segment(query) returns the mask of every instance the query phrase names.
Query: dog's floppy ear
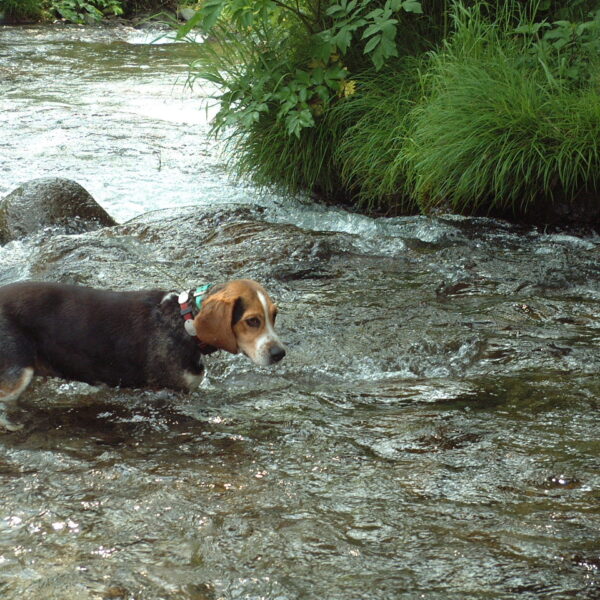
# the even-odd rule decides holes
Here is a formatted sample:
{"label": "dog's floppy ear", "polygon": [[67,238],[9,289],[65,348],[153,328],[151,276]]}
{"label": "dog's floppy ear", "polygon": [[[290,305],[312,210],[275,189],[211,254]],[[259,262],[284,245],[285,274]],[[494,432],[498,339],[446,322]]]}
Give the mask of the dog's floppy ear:
{"label": "dog's floppy ear", "polygon": [[211,295],[204,301],[201,311],[194,319],[194,324],[197,336],[199,340],[207,344],[234,354],[238,353],[238,348],[237,341],[232,328],[234,306],[237,299],[219,292]]}

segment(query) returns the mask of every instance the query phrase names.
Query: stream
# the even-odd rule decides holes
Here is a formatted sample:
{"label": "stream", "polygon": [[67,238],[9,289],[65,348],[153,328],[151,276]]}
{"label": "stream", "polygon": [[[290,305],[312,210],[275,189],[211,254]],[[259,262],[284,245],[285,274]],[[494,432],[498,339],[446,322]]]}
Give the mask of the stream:
{"label": "stream", "polygon": [[23,431],[0,434],[0,597],[4,600],[227,600],[600,599],[600,237],[543,232],[490,219],[451,216],[375,219],[262,192],[235,181],[219,143],[207,135],[210,113],[202,89],[185,86],[194,47],[169,43],[155,32],[124,27],[0,27],[0,198],[33,177],[67,177],[83,185],[121,225],[76,235],[48,229],[0,247],[0,284],[28,278],[124,289],[155,287],[175,289],[247,276],[263,283],[279,306],[278,329],[289,353],[277,367],[258,368],[242,357],[221,353],[207,358],[207,378],[195,393],[102,388],[38,377],[21,399]]}

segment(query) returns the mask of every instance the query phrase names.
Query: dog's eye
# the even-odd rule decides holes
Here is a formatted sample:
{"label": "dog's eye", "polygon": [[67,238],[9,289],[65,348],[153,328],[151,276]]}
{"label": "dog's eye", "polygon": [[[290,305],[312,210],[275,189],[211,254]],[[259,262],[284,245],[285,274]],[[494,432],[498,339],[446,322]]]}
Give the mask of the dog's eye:
{"label": "dog's eye", "polygon": [[260,327],[261,323],[260,319],[256,317],[253,317],[248,319],[247,318],[246,322],[249,327],[256,328]]}

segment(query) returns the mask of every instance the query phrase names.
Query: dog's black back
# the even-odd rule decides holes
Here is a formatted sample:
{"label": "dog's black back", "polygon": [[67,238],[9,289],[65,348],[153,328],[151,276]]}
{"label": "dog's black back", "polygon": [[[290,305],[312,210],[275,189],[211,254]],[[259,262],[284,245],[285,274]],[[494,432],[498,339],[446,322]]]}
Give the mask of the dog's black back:
{"label": "dog's black back", "polygon": [[184,389],[188,386],[182,374],[198,375],[203,371],[199,345],[183,330],[177,297],[163,290],[116,292],[79,286],[36,282],[14,283],[0,288],[0,371],[3,367],[34,367],[36,372],[49,374],[93,384],[101,382],[114,386],[137,387],[152,385]]}

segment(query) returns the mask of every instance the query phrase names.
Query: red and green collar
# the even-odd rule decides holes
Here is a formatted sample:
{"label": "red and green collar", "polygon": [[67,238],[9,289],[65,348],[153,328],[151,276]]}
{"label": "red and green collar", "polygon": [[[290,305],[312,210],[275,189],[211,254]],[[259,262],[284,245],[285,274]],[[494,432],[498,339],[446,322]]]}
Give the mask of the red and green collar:
{"label": "red and green collar", "polygon": [[194,317],[200,312],[204,298],[211,284],[205,284],[205,285],[198,287],[194,290],[184,291],[179,294],[178,299],[180,307],[180,313],[184,320],[184,327],[187,333],[191,336],[197,336],[194,324]]}

